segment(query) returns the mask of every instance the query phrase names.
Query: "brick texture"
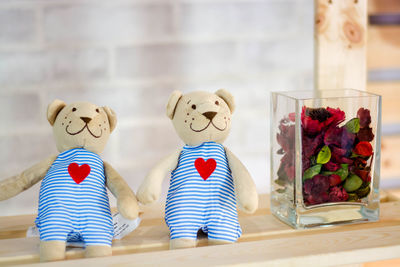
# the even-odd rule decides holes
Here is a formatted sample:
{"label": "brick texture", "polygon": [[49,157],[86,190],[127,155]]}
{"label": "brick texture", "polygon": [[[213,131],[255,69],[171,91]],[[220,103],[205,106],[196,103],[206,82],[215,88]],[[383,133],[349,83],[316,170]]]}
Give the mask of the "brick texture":
{"label": "brick texture", "polygon": [[[183,1],[99,0],[68,1],[64,0],[26,0],[22,1],[2,0],[0,5],[0,117],[2,124],[0,131],[0,181],[21,171],[45,157],[57,152],[52,136],[52,130],[46,119],[46,110],[48,103],[57,98],[70,103],[77,101],[89,101],[101,106],[110,106],[118,115],[118,126],[111,136],[102,157],[116,168],[135,191],[151,167],[160,159],[175,149],[183,145],[165,114],[165,107],[170,93],[174,90],[189,92],[195,90],[215,91],[220,88],[228,88],[236,98],[237,108],[233,118],[232,131],[225,144],[244,162],[255,180],[260,193],[268,192],[270,180],[269,165],[269,95],[271,91],[311,90],[313,81],[313,0],[221,0],[207,1],[187,0]],[[36,212],[39,184],[12,199],[0,203],[2,216]],[[163,184],[164,198],[168,185],[168,177]]]}
{"label": "brick texture", "polygon": [[44,9],[44,29],[46,41],[55,42],[76,41],[87,42],[111,42],[131,40],[155,36],[159,35],[164,36],[170,33],[172,29],[172,20],[171,7],[164,4],[148,4],[144,5],[131,4],[123,6],[91,5],[57,6]]}
{"label": "brick texture", "polygon": [[26,43],[33,42],[35,38],[35,20],[34,11],[30,9],[5,9],[0,11],[0,44],[22,44]]}
{"label": "brick texture", "polygon": [[107,55],[107,51],[103,49],[90,48],[88,49],[45,49],[40,51],[26,52],[0,52],[0,85],[18,85],[45,84],[48,82],[72,81],[88,79],[103,79],[107,74],[108,62]]}

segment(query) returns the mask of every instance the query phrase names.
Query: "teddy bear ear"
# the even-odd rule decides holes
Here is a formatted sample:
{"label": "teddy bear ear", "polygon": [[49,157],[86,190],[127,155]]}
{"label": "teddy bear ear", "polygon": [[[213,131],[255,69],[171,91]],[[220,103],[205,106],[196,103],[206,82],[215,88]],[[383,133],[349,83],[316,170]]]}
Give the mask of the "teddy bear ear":
{"label": "teddy bear ear", "polygon": [[112,109],[106,106],[103,107],[103,109],[107,115],[110,127],[110,132],[112,132],[115,128],[117,123],[117,119],[116,114]]}
{"label": "teddy bear ear", "polygon": [[169,98],[168,103],[166,109],[166,113],[168,117],[172,120],[173,119],[177,104],[179,100],[182,96],[182,94],[180,91],[174,90],[176,91],[173,91]]}
{"label": "teddy bear ear", "polygon": [[235,103],[233,95],[228,91],[225,89],[219,89],[219,90],[215,92],[215,94],[224,100],[227,104],[232,114],[234,112],[235,108]]}
{"label": "teddy bear ear", "polygon": [[58,114],[66,105],[66,104],[64,101],[57,99],[48,105],[47,112],[47,118],[51,126],[53,126]]}

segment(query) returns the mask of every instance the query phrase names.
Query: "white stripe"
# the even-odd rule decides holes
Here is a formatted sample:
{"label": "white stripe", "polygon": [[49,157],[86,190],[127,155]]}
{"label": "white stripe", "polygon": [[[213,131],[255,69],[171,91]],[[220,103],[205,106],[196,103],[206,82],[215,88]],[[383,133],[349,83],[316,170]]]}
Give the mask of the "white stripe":
{"label": "white stripe", "polygon": [[[87,244],[110,245],[113,231],[112,221],[105,182],[104,168],[103,163],[100,157],[94,153],[80,148],[65,151],[59,155],[50,168],[42,182],[39,197],[39,207],[38,216],[36,222],[39,228],[41,239],[46,240],[62,240],[66,230],[69,234],[69,238],[79,238],[84,235]],[[72,163],[76,163],[80,166],[87,163],[90,167],[90,174],[78,185],[70,175],[68,171],[68,166]]]}
{"label": "white stripe", "polygon": [[[192,238],[196,236],[199,227],[216,227],[219,233],[224,233],[224,237],[219,236],[215,238],[235,241],[239,237],[241,232],[237,217],[236,200],[234,189],[234,185],[229,166],[223,145],[212,142],[206,142],[196,147],[184,146],[178,161],[178,167],[171,172],[171,179],[165,208],[167,225],[170,227],[172,239],[177,238],[188,237]],[[210,176],[205,181],[200,175],[194,163],[197,158],[203,158],[206,162],[210,159],[214,159],[216,163],[216,168]]]}

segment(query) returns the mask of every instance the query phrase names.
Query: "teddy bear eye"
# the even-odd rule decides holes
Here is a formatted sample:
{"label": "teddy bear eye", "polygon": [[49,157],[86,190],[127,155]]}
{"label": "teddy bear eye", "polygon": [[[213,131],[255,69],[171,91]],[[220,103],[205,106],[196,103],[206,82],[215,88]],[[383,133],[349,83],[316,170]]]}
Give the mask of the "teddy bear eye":
{"label": "teddy bear eye", "polygon": [[96,112],[99,113],[99,109],[97,107]]}
{"label": "teddy bear eye", "polygon": [[191,108],[195,110],[196,109],[196,105],[193,104],[191,107],[193,107]]}
{"label": "teddy bear eye", "polygon": [[215,104],[218,105],[219,105],[219,101],[215,101]]}
{"label": "teddy bear eye", "polygon": [[74,108],[72,108],[72,112],[75,112],[77,110],[74,106]]}

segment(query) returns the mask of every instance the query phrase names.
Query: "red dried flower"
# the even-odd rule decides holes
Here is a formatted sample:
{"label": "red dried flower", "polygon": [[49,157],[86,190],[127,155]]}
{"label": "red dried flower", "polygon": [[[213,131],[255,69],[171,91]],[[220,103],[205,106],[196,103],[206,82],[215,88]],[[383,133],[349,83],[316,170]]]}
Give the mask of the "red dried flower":
{"label": "red dried flower", "polygon": [[328,193],[330,182],[328,177],[323,175],[317,175],[310,179],[305,180],[303,190],[304,188],[304,193],[306,202],[311,205],[323,203],[328,201],[329,198]]}
{"label": "red dried flower", "polygon": [[305,105],[302,109],[301,119],[303,128],[306,133],[312,136],[318,133],[325,128],[332,126],[336,126],[340,123],[344,121],[345,117],[345,113],[338,108],[337,109],[329,108],[306,108]]}
{"label": "red dried flower", "polygon": [[348,197],[349,197],[347,192],[340,186],[334,186],[336,187],[332,187],[329,193],[329,201],[332,202],[336,202],[347,201]]}
{"label": "red dried flower", "polygon": [[302,126],[305,132],[311,135],[314,135],[320,132],[323,126],[318,120],[314,120],[307,116],[302,117]]}
{"label": "red dried flower", "polygon": [[339,156],[345,156],[347,154],[347,150],[345,149],[340,148],[333,146],[331,148],[331,152],[338,155]]}
{"label": "red dried flower", "polygon": [[290,121],[295,122],[295,113],[293,112],[294,113],[289,113],[288,117]]}
{"label": "red dried flower", "polygon": [[336,171],[342,167],[340,165],[330,161],[330,162],[327,163],[323,165],[326,170],[328,171],[332,171],[332,172]]}
{"label": "red dried flower", "polygon": [[346,157],[333,153],[331,155],[331,160],[335,162],[336,163],[343,164],[341,163],[346,164],[352,164],[354,161]]}
{"label": "red dried flower", "polygon": [[369,142],[373,140],[374,139],[374,135],[371,127],[363,127],[365,128],[360,128],[359,132],[357,133],[357,137],[359,140],[360,141],[365,141]]}
{"label": "red dried flower", "polygon": [[336,126],[345,120],[345,115],[344,111],[340,110],[339,108],[335,109],[328,107],[327,106],[327,110],[332,116],[327,119],[324,123],[325,127],[332,126]]}
{"label": "red dried flower", "polygon": [[357,113],[357,116],[360,120],[360,128],[363,128],[369,126],[370,122],[371,124],[371,120],[370,111],[368,109],[360,108]]}
{"label": "red dried flower", "polygon": [[368,182],[370,178],[370,171],[358,169],[356,169],[355,168],[354,173],[361,178],[364,182]]}
{"label": "red dried flower", "polygon": [[341,182],[341,178],[340,176],[336,174],[333,174],[329,176],[329,180],[331,188],[333,186],[335,186],[341,183],[342,181]]}
{"label": "red dried flower", "polygon": [[286,174],[289,181],[293,181],[295,177],[295,168],[294,164],[290,165],[286,165],[284,169]]}
{"label": "red dried flower", "polygon": [[315,154],[318,148],[323,145],[323,132],[315,137],[307,137],[307,136],[303,134],[302,143],[303,151],[303,155],[307,157],[310,157]]}
{"label": "red dried flower", "polygon": [[330,127],[326,132],[325,136],[324,137],[324,143],[327,145],[334,145],[340,147],[341,147],[342,141],[342,137],[344,129],[342,128],[334,127]]}
{"label": "red dried flower", "polygon": [[354,150],[354,153],[358,155],[365,156],[367,157],[368,156],[372,155],[373,153],[372,145],[369,142],[363,141],[357,144]]}
{"label": "red dried flower", "polygon": [[283,123],[281,123],[279,127],[280,131],[281,132],[277,134],[277,141],[284,151],[287,152],[293,150],[294,150],[294,141],[295,129],[294,125],[286,125]]}

